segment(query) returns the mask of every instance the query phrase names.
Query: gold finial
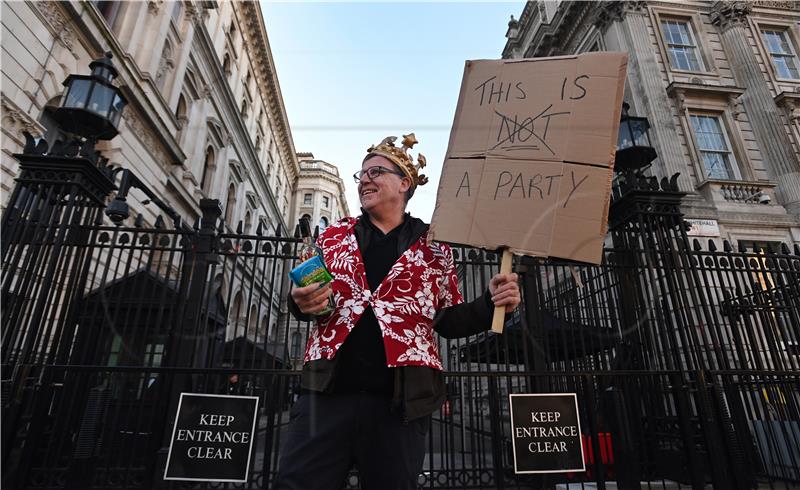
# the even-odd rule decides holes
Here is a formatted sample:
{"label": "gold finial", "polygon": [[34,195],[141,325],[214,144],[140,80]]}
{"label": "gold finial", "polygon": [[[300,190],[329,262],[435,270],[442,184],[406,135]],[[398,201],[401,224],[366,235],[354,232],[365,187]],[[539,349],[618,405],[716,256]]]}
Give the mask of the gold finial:
{"label": "gold finial", "polygon": [[412,149],[414,145],[418,143],[414,133],[411,133],[407,135],[403,135],[402,147],[406,149]]}

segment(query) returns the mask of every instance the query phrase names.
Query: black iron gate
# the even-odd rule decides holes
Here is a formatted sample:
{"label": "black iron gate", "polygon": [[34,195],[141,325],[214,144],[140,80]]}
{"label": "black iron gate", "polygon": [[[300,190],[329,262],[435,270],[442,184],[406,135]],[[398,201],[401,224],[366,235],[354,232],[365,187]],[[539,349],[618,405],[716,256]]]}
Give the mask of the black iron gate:
{"label": "black iron gate", "polygon": [[[619,186],[611,211],[611,245],[599,267],[526,257],[515,264],[523,279],[524,304],[501,336],[486,333],[468,339],[440,340],[448,388],[446,404],[432,418],[420,488],[614,488],[706,488],[791,488],[800,481],[800,343],[800,250],[783,245],[762,250],[734,250],[725,241],[723,251],[688,240],[678,208],[682,195],[668,184],[638,179]],[[127,227],[106,223],[103,207],[113,187],[113,173],[95,159],[74,154],[20,154],[21,174],[2,221],[2,444],[4,488],[270,488],[296,391],[302,352],[310,325],[294,321],[286,312],[287,272],[294,264],[298,240],[279,229],[224,231],[218,200],[201,201],[203,216],[193,227],[176,219],[145,224],[140,217]],[[261,400],[249,484],[177,484],[162,480],[172,421],[181,392],[253,394]],[[552,475],[514,475],[507,394],[529,392],[577,392],[587,471],[580,473]],[[465,299],[479,296],[498,267],[496,255],[457,246],[454,250]],[[346,486],[358,488],[358,472],[351,473]]]}

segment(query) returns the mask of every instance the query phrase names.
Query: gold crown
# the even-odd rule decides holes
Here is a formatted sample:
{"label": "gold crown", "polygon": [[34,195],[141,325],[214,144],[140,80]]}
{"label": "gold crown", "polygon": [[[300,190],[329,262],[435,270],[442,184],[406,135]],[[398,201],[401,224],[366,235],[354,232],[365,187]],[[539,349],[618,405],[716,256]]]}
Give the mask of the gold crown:
{"label": "gold crown", "polygon": [[403,135],[402,146],[397,148],[394,143],[398,137],[392,136],[384,138],[380,144],[371,146],[367,149],[368,154],[378,154],[388,159],[399,167],[406,176],[410,178],[414,187],[426,184],[429,179],[424,175],[418,172],[426,166],[426,158],[419,152],[416,166],[408,152],[418,142],[413,132],[407,135]]}

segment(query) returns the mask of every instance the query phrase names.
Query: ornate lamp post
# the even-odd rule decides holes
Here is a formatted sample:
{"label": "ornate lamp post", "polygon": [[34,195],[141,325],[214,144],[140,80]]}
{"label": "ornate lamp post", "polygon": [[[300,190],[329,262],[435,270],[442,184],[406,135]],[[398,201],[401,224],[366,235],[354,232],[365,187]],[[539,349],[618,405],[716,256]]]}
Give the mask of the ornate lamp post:
{"label": "ornate lamp post", "polygon": [[623,102],[615,164],[615,170],[620,173],[631,171],[641,170],[652,162],[658,156],[650,141],[649,134],[650,124],[646,117],[629,116],[628,112],[630,107],[628,103]]}
{"label": "ornate lamp post", "polygon": [[106,52],[104,56],[93,61],[89,65],[92,71],[90,75],[82,75],[70,74],[63,83],[66,88],[61,100],[61,105],[56,110],[54,116],[62,129],[93,141],[100,140],[109,140],[115,137],[118,133],[117,127],[123,110],[127,104],[125,97],[121,94],[120,90],[112,84],[113,79],[117,77],[118,73],[111,60],[112,56],[111,52]]}

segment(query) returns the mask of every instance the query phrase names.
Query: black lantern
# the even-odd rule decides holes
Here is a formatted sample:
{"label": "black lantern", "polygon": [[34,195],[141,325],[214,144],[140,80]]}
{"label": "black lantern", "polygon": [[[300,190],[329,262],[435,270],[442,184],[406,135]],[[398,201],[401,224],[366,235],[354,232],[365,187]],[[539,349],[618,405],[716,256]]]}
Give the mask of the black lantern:
{"label": "black lantern", "polygon": [[61,104],[55,111],[54,116],[63,130],[94,140],[109,140],[115,137],[118,133],[117,127],[123,110],[127,103],[119,89],[112,84],[112,80],[118,76],[118,72],[111,61],[112,55],[109,51],[104,56],[91,62],[89,66],[92,71],[90,75],[80,75],[70,74],[63,83],[66,89],[62,97]]}
{"label": "black lantern", "polygon": [[628,112],[630,105],[623,101],[615,163],[615,169],[620,172],[640,169],[648,165],[656,158],[657,154],[650,141],[648,131],[650,127],[647,118],[630,116]]}

